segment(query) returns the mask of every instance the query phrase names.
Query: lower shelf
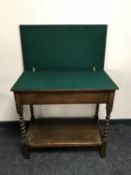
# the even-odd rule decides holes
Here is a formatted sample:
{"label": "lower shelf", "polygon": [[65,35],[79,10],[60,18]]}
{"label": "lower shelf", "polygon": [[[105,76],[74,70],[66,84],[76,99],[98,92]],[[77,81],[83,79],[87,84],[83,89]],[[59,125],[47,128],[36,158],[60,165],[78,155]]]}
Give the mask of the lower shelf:
{"label": "lower shelf", "polygon": [[28,146],[33,147],[39,147],[37,148],[44,147],[76,147],[95,146],[100,146],[102,143],[101,139],[101,135],[96,121],[91,119],[78,119],[74,118],[76,119],[49,119],[35,120],[31,125],[27,135],[27,142]]}

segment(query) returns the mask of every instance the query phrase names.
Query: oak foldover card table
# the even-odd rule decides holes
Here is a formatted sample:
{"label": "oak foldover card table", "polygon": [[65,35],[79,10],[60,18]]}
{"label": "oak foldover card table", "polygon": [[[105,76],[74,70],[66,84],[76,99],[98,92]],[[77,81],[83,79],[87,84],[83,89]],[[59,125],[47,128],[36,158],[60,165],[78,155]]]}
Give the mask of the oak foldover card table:
{"label": "oak foldover card table", "polygon": [[[31,148],[60,147],[98,147],[100,152],[101,157],[105,157],[108,139],[109,125],[113,104],[115,92],[118,88],[117,86],[104,70],[104,63],[106,39],[107,27],[106,25],[20,25],[20,31],[23,59],[24,71],[10,90],[13,91],[15,99],[17,112],[19,115],[22,143],[22,153],[25,158],[29,158]],[[33,105],[52,104],[84,104],[82,103],[92,104],[96,104],[95,114],[93,118],[48,118],[44,117],[41,119],[35,117]],[[98,115],[99,111],[99,104],[106,104],[106,113],[104,129],[101,128]],[[29,105],[31,114],[30,125],[28,129],[26,128],[23,113],[23,105]]]}

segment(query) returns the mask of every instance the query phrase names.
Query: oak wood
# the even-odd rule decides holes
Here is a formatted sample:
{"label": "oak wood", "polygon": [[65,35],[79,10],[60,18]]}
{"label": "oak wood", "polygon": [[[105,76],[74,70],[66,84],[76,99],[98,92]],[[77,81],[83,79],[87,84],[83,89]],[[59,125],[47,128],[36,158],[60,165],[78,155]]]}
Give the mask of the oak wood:
{"label": "oak wood", "polygon": [[34,108],[32,103],[30,106],[30,108],[31,120],[34,120],[35,119],[34,112]]}
{"label": "oak wood", "polygon": [[26,141],[26,130],[25,123],[23,115],[23,107],[21,99],[21,96],[18,92],[16,95],[15,93],[15,97],[16,105],[17,112],[19,115],[19,119],[20,125],[21,135],[22,143],[23,145]]}
{"label": "oak wood", "polygon": [[74,146],[72,147],[95,146],[99,146],[102,144],[101,137],[99,130],[99,129],[95,120],[85,119],[45,119],[41,120],[37,120],[34,122],[33,123],[27,136],[27,142],[30,147],[69,147]]}
{"label": "oak wood", "polygon": [[100,103],[96,104],[96,109],[94,118],[97,120],[99,119],[99,115],[98,117],[99,111],[99,104]]}
{"label": "oak wood", "polygon": [[[108,100],[108,95],[109,95],[108,91],[94,91],[96,92],[88,91],[87,92],[81,91],[82,92],[76,91],[65,91],[61,92],[55,91],[57,92],[23,92],[19,93],[21,97],[22,103],[25,104],[69,104],[88,103],[106,103]],[[17,94],[17,93],[18,92],[14,93]]]}
{"label": "oak wood", "polygon": [[30,157],[30,150],[29,146],[25,143],[21,145],[21,152],[23,156],[25,159],[29,159]]}
{"label": "oak wood", "polygon": [[[84,91],[79,90],[75,91],[76,90],[68,91],[32,91],[14,92],[16,103],[16,108],[18,113],[20,117],[20,123],[22,134],[22,143],[24,146],[22,152],[24,157],[27,158],[29,157],[29,147],[71,147],[96,146],[100,146],[100,153],[101,157],[105,157],[106,155],[107,144],[109,129],[110,115],[112,110],[115,90],[104,90],[90,90]],[[74,104],[76,103],[90,103],[97,104],[96,107],[95,117],[93,121],[85,119],[64,120],[56,121],[52,119],[50,120],[45,120],[41,121],[33,119],[27,134],[26,133],[23,114],[23,105],[27,104],[31,105],[31,110],[32,120],[34,113],[33,108],[33,104]],[[98,121],[98,117],[99,105],[98,104],[102,103],[106,103],[106,113],[107,113],[105,122],[104,131],[102,131]]]}
{"label": "oak wood", "polygon": [[106,105],[106,113],[107,113],[105,122],[103,136],[102,141],[102,145],[100,151],[101,157],[105,157],[106,155],[107,146],[109,131],[110,120],[113,104],[115,92],[109,92],[108,101]]}

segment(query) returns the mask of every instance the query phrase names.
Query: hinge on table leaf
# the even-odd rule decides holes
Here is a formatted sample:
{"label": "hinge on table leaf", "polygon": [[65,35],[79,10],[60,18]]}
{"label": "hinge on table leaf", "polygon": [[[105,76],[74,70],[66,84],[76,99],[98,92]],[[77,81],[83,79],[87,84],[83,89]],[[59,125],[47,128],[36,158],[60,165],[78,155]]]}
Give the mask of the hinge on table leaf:
{"label": "hinge on table leaf", "polygon": [[96,67],[94,65],[93,70],[93,72],[96,72]]}
{"label": "hinge on table leaf", "polygon": [[32,72],[36,72],[36,68],[34,66],[32,69]]}

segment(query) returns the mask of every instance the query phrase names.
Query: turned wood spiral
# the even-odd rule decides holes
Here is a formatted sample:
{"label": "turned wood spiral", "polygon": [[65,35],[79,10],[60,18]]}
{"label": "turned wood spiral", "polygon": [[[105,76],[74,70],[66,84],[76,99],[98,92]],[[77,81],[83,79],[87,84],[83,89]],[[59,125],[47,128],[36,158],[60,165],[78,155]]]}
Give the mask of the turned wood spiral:
{"label": "turned wood spiral", "polygon": [[23,116],[23,113],[19,113],[19,117],[20,127],[22,137],[23,143],[25,141],[26,133],[25,124]]}
{"label": "turned wood spiral", "polygon": [[106,142],[107,142],[107,140],[109,132],[110,119],[110,115],[108,115],[107,114],[106,119],[104,130],[103,141]]}

